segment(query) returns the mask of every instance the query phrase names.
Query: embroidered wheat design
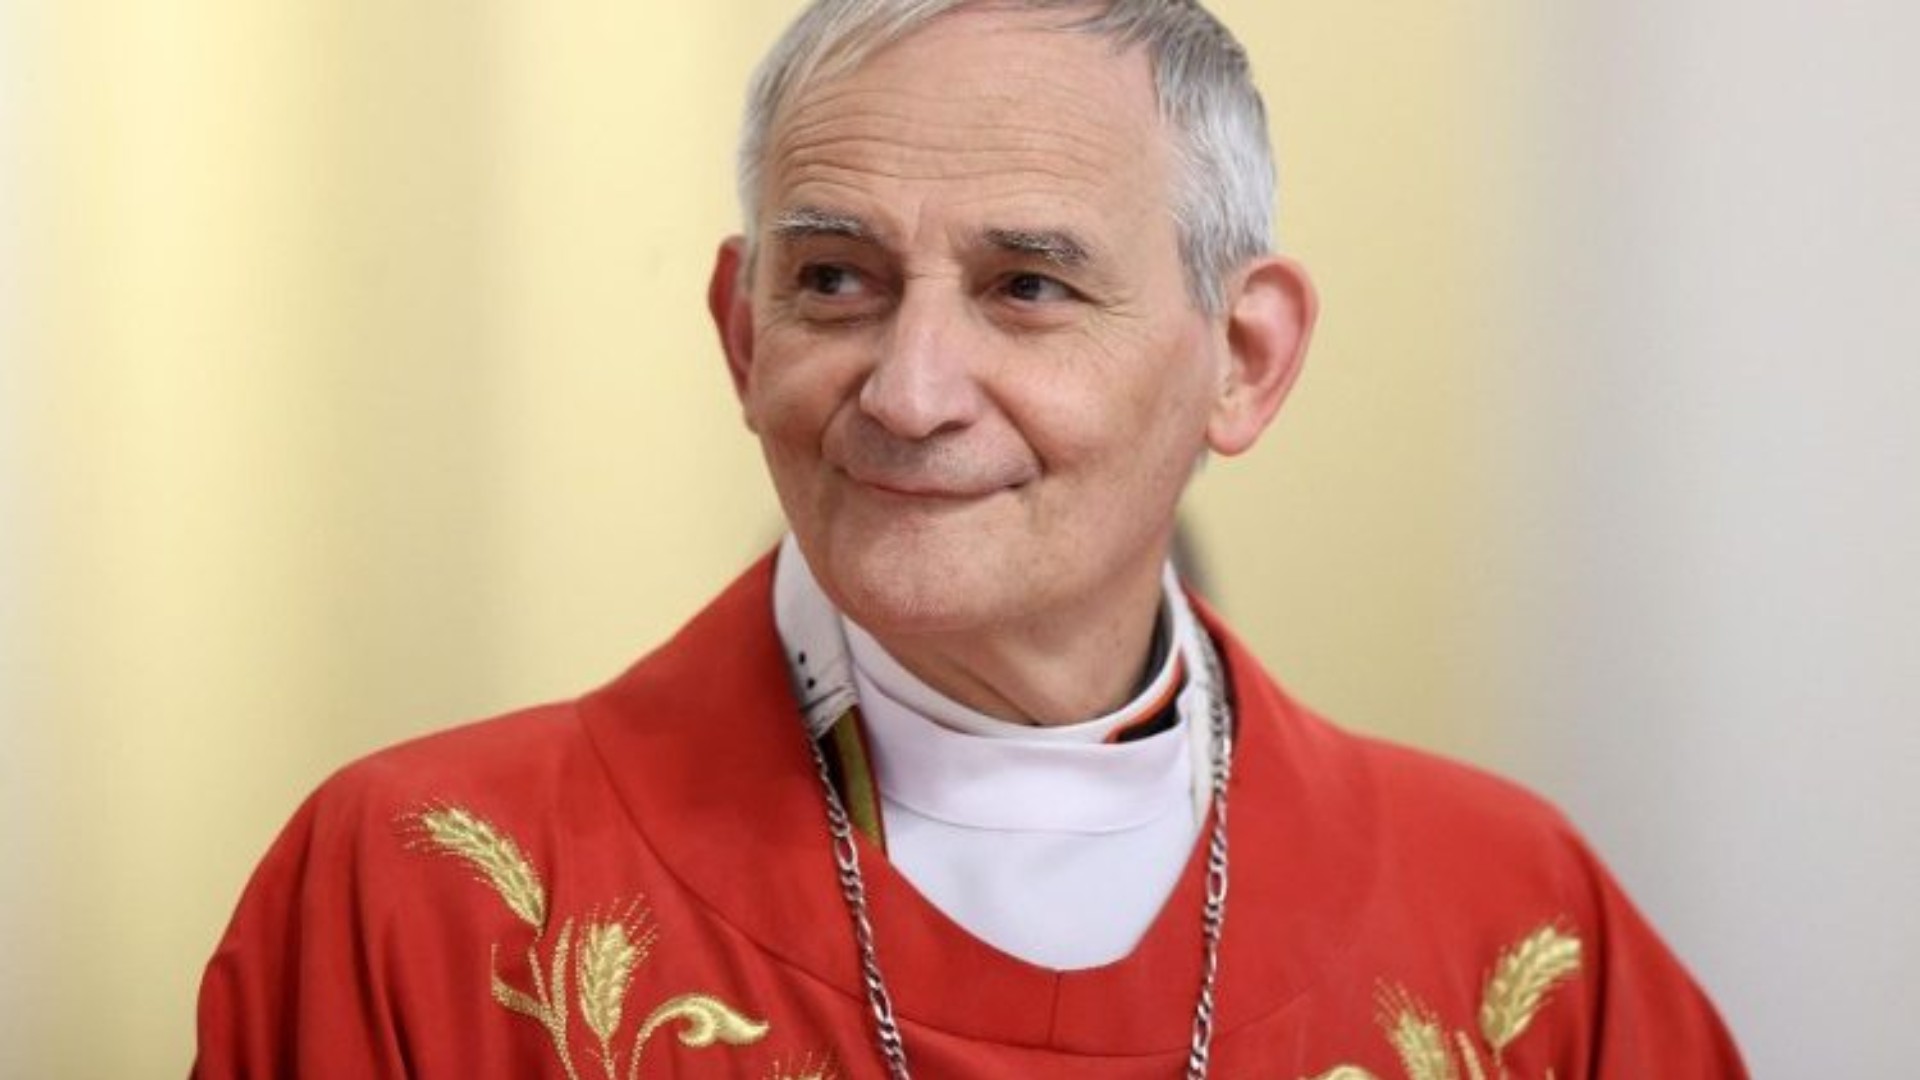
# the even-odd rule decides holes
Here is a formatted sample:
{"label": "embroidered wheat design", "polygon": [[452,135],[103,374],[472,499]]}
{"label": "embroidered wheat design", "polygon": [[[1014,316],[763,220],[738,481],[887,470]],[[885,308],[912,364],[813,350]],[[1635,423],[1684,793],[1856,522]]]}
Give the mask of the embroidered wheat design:
{"label": "embroidered wheat design", "polygon": [[1380,1000],[1381,1024],[1397,1053],[1410,1080],[1458,1080],[1457,1072],[1443,1028],[1429,1010],[1403,988],[1393,987],[1382,992]]}
{"label": "embroidered wheat design", "polygon": [[1482,1032],[1498,1060],[1502,1052],[1527,1029],[1554,988],[1581,970],[1581,942],[1551,924],[1537,930],[1502,955],[1487,983],[1479,1019]]}
{"label": "embroidered wheat design", "polygon": [[543,976],[536,949],[530,947],[527,956],[536,994],[529,995],[506,982],[498,973],[497,951],[495,946],[491,991],[495,1001],[510,1010],[538,1021],[547,1031],[568,1080],[579,1080],[568,1041],[568,1011],[566,1003],[567,969],[574,924],[570,918],[563,924],[555,941],[550,974]]}
{"label": "embroidered wheat design", "polygon": [[442,852],[465,861],[494,889],[517,916],[537,931],[544,930],[546,923],[546,895],[538,875],[514,841],[485,820],[461,808],[449,806],[420,812],[416,819],[428,842]]}
{"label": "embroidered wheat design", "polygon": [[577,962],[576,981],[584,1022],[599,1042],[602,1064],[609,1076],[619,1075],[612,1043],[622,1020],[625,999],[634,974],[650,953],[655,934],[652,928],[644,926],[646,913],[635,904],[620,916],[605,920],[589,920],[584,929],[576,955]]}
{"label": "embroidered wheat design", "polygon": [[[498,943],[491,949],[490,992],[495,1002],[508,1011],[535,1021],[546,1031],[566,1080],[582,1080],[572,1055],[570,977],[584,1024],[597,1042],[599,1064],[609,1080],[619,1078],[616,1041],[635,974],[650,954],[658,934],[637,898],[609,916],[591,915],[583,922],[568,917],[553,936],[547,937],[548,898],[540,877],[518,844],[487,820],[463,808],[442,803],[401,817],[408,845],[455,858],[470,867],[535,934],[524,955],[532,991],[514,985],[501,974]],[[644,1047],[656,1030],[677,1022],[678,1042],[690,1048],[749,1045],[765,1037],[770,1024],[751,1018],[711,995],[692,993],[671,998],[654,1009],[634,1033],[626,1077],[636,1080]],[[822,1066],[820,1080],[832,1080],[832,1069]],[[551,952],[542,963],[543,940]]]}
{"label": "embroidered wheat design", "polygon": [[[1503,1051],[1527,1030],[1550,996],[1561,984],[1580,972],[1582,947],[1579,939],[1556,924],[1545,924],[1502,953],[1487,981],[1478,1018],[1490,1055],[1478,1047],[1467,1029],[1456,1029],[1449,1038],[1436,1013],[1401,985],[1382,984],[1377,996],[1378,1023],[1399,1057],[1408,1080],[1457,1080],[1463,1062],[1467,1080],[1508,1080],[1509,1074],[1502,1060]],[[1345,1064],[1319,1076],[1316,1080],[1377,1080],[1368,1070]],[[1554,1080],[1554,1072],[1548,1069],[1544,1080]]]}
{"label": "embroidered wheat design", "polygon": [[1467,1080],[1488,1080],[1481,1064],[1479,1054],[1467,1032],[1461,1030],[1454,1032],[1454,1038],[1467,1070]]}

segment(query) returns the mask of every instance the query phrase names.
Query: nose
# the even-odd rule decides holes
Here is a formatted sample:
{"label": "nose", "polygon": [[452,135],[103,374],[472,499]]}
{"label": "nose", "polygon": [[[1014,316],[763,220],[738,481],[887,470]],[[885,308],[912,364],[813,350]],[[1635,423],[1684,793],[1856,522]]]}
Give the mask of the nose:
{"label": "nose", "polygon": [[860,391],[859,403],[863,412],[900,439],[921,440],[967,427],[979,417],[985,398],[975,379],[971,360],[978,343],[970,340],[969,320],[961,298],[942,295],[942,284],[925,280],[909,285],[893,314],[888,333],[880,339],[880,352]]}

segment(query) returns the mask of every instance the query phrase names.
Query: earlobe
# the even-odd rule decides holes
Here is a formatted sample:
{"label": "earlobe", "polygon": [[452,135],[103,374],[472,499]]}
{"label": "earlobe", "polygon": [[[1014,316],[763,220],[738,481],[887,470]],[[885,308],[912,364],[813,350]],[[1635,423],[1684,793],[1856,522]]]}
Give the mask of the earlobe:
{"label": "earlobe", "polygon": [[708,289],[708,307],[717,332],[737,398],[744,404],[746,400],[753,354],[753,323],[744,238],[734,235],[719,246]]}
{"label": "earlobe", "polygon": [[1304,269],[1292,260],[1271,256],[1259,259],[1241,271],[1230,294],[1226,319],[1227,372],[1207,432],[1209,447],[1222,455],[1235,455],[1250,449],[1277,413],[1301,370],[1318,312],[1318,297]]}

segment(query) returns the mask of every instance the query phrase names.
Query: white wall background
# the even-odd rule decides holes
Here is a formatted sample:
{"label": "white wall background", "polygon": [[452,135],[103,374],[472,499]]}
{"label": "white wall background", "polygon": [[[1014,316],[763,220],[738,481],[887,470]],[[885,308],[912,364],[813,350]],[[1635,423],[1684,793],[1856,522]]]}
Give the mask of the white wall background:
{"label": "white wall background", "polygon": [[1519,247],[1533,318],[1514,341],[1524,380],[1511,421],[1523,477],[1514,490],[1531,565],[1517,605],[1526,713],[1539,720],[1527,770],[1571,809],[1720,1000],[1759,1077],[1913,1076],[1920,1056],[1920,459],[1920,7],[1898,0],[1627,0],[1540,15],[1531,152],[1515,164],[1527,202]]}
{"label": "white wall background", "polygon": [[[0,957],[19,957],[27,939],[26,894],[37,871],[39,847],[29,826],[34,756],[30,752],[23,712],[27,639],[25,620],[28,557],[23,510],[27,467],[22,430],[26,385],[22,292],[25,286],[19,222],[24,203],[18,190],[22,173],[21,91],[26,79],[21,43],[25,19],[17,16],[9,0],[0,0]],[[18,1075],[17,1064],[26,1060],[22,1045],[29,1036],[12,1018],[23,1015],[29,986],[16,979],[0,977],[0,1076]]]}

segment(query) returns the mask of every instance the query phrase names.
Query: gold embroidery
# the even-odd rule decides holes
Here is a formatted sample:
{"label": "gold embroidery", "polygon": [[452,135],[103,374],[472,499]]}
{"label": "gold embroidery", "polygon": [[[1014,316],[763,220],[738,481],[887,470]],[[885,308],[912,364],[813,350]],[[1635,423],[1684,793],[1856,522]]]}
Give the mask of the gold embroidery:
{"label": "gold embroidery", "polygon": [[658,1027],[677,1020],[685,1022],[676,1034],[682,1045],[702,1049],[721,1041],[731,1045],[747,1045],[759,1041],[770,1030],[767,1022],[751,1020],[715,998],[701,994],[683,994],[667,1001],[655,1009],[642,1025],[636,1039],[629,1076],[637,1075],[641,1052]]}
{"label": "gold embroidery", "polygon": [[609,1075],[615,1075],[616,1067],[612,1041],[622,1019],[624,1001],[633,973],[648,958],[657,932],[645,924],[646,913],[637,904],[631,904],[623,915],[607,921],[590,920],[582,934],[578,954],[577,986],[583,1018],[598,1042],[601,1062]]}
{"label": "gold embroidery", "polygon": [[777,1063],[768,1074],[768,1080],[840,1080],[840,1073],[831,1058],[821,1060],[810,1055],[796,1062]]}
{"label": "gold embroidery", "polygon": [[527,959],[535,984],[535,995],[529,995],[506,982],[498,973],[498,945],[492,948],[491,992],[495,1001],[508,1009],[541,1023],[548,1033],[569,1080],[579,1080],[571,1055],[567,1033],[566,982],[567,962],[574,923],[569,919],[561,928],[554,947],[550,982],[543,978],[536,946],[529,946]]}
{"label": "gold embroidery", "polygon": [[1454,1034],[1455,1040],[1467,1068],[1468,1080],[1486,1080],[1486,1076],[1479,1058],[1479,1054],[1467,1032],[1458,1030]]}
{"label": "gold embroidery", "polygon": [[538,876],[512,839],[499,833],[487,822],[458,807],[444,807],[421,812],[416,819],[427,841],[443,852],[466,861],[490,884],[514,913],[538,931],[544,929],[546,922],[545,893]]}
{"label": "gold embroidery", "polygon": [[[1408,1080],[1459,1080],[1462,1063],[1468,1080],[1488,1080],[1482,1053],[1492,1062],[1498,1080],[1509,1080],[1502,1055],[1527,1030],[1555,990],[1578,974],[1583,964],[1580,939],[1552,923],[1539,928],[1502,953],[1485,985],[1478,1020],[1487,1049],[1483,1051],[1464,1028],[1453,1030],[1451,1043],[1437,1015],[1402,985],[1383,985],[1379,995],[1379,1025],[1399,1058]],[[1370,1072],[1346,1064],[1320,1076],[1315,1080],[1378,1080]],[[1554,1080],[1550,1070],[1545,1080]]]}
{"label": "gold embroidery", "polygon": [[1558,984],[1574,976],[1581,968],[1581,942],[1552,924],[1542,927],[1503,954],[1488,981],[1479,1018],[1481,1030],[1497,1061],[1506,1048],[1526,1030],[1550,993]]}
{"label": "gold embroidery", "polygon": [[1380,999],[1380,1023],[1399,1056],[1409,1080],[1457,1080],[1457,1074],[1442,1026],[1432,1012],[1403,988],[1391,987],[1382,991]]}
{"label": "gold embroidery", "polygon": [[[538,1022],[547,1033],[567,1080],[581,1080],[573,1058],[570,1035],[569,974],[573,976],[582,1018],[596,1045],[598,1062],[608,1080],[620,1080],[619,1054],[615,1047],[634,975],[650,955],[659,934],[637,899],[607,917],[589,915],[576,940],[576,919],[564,919],[553,939],[550,955],[543,965],[539,949],[548,929],[547,896],[538,874],[515,841],[484,819],[459,806],[437,806],[421,810],[404,820],[413,835],[410,846],[431,848],[469,864],[516,916],[533,928],[534,940],[525,953],[533,992],[514,986],[500,974],[498,943],[491,947],[491,995],[502,1008]],[[765,1037],[770,1024],[750,1018],[713,996],[687,992],[658,1005],[635,1030],[628,1057],[627,1080],[636,1079],[645,1045],[659,1029],[678,1021],[677,1041],[690,1048],[751,1045]]]}

